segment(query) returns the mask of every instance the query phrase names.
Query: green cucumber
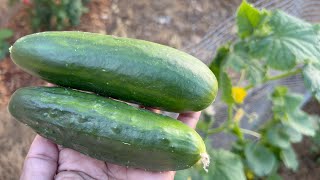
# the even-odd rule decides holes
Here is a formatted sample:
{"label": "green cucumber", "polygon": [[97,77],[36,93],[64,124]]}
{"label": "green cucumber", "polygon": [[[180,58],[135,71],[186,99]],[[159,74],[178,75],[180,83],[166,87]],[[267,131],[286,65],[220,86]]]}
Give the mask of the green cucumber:
{"label": "green cucumber", "polygon": [[192,56],[172,48],[158,44],[141,40],[125,38],[82,32],[46,32],[29,35],[21,38],[10,48],[13,61],[23,69],[31,74],[55,84],[76,89],[88,91],[126,101],[140,104],[149,107],[154,107],[169,111],[177,112],[192,111],[199,111],[207,107],[212,103],[216,96],[218,88],[216,78],[209,68],[199,60]]}
{"label": "green cucumber", "polygon": [[9,105],[9,112],[19,121],[29,126],[39,134],[65,147],[70,148],[97,159],[124,166],[139,168],[155,171],[160,171],[177,170],[189,168],[201,159],[208,159],[204,142],[196,131],[179,121],[172,118],[154,113],[128,105],[124,103],[92,94],[59,87],[28,87],[17,90],[11,98]]}

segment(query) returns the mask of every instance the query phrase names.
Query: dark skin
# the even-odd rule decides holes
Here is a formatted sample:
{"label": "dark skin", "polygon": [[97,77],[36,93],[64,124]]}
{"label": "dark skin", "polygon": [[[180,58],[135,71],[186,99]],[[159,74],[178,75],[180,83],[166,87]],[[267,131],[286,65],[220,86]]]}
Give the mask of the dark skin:
{"label": "dark skin", "polygon": [[[40,180],[63,179],[86,179],[99,179],[116,180],[120,179],[145,180],[170,180],[174,179],[175,171],[159,172],[155,172],[145,171],[140,169],[128,168],[120,166],[94,159],[68,148],[64,148],[54,143],[49,140],[37,135],[32,144],[24,163],[21,178],[23,180],[35,179]],[[201,113],[199,112],[190,112],[188,113],[182,113],[176,118],[194,129]],[[156,110],[151,110],[155,112],[160,113]]]}

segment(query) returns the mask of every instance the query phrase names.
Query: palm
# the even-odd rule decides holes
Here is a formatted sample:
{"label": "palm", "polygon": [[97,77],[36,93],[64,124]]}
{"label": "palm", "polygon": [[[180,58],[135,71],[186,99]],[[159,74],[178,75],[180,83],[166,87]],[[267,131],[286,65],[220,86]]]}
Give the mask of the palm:
{"label": "palm", "polygon": [[[68,148],[63,148],[42,137],[37,135],[30,149],[25,161],[21,179],[53,179],[54,176],[57,179],[116,179],[143,179],[147,180],[150,179],[154,180],[158,179],[165,180],[173,179],[175,173],[174,171],[162,172],[155,172],[145,171],[140,169],[128,168],[108,163],[94,159]],[[194,128],[198,120],[200,113],[186,113],[181,115],[177,118],[190,126]]]}
{"label": "palm", "polygon": [[58,172],[56,176],[59,180],[60,177],[73,177],[69,179],[75,179],[78,177],[86,179],[91,179],[89,178],[98,179],[134,179],[132,180],[141,179],[173,179],[174,172],[161,172],[163,173],[155,172],[150,172],[138,169],[128,168],[107,163],[89,157],[70,149],[64,148],[60,149],[58,164],[59,164],[57,171]]}

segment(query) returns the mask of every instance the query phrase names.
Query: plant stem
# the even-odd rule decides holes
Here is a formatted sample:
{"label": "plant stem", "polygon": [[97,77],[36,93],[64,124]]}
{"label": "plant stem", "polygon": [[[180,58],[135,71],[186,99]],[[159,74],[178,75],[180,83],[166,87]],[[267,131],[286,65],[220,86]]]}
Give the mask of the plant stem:
{"label": "plant stem", "polygon": [[226,121],[221,125],[218,127],[213,129],[209,129],[206,134],[206,136],[219,133],[229,128],[232,123],[233,113],[233,108],[232,104],[229,104],[228,107],[228,117],[227,121]]}
{"label": "plant stem", "polygon": [[227,123],[229,126],[232,122],[233,116],[233,110],[232,106],[233,108],[232,104],[228,104],[228,116]]}
{"label": "plant stem", "polygon": [[[281,79],[295,75],[300,74],[302,71],[303,70],[299,68],[293,71],[290,71],[282,74],[270,77],[266,77],[262,82],[262,84],[267,82]],[[248,90],[254,87],[254,86],[255,85],[251,84],[247,86],[246,85],[245,90]]]}
{"label": "plant stem", "polygon": [[264,81],[263,83],[270,81],[282,79],[290,76],[296,75],[302,72],[302,69],[299,68],[293,71],[290,71],[286,73],[281,74],[276,76],[271,77],[267,77]]}
{"label": "plant stem", "polygon": [[259,138],[262,136],[258,133],[257,132],[246,129],[240,128],[240,129],[242,133],[251,135],[256,137]]}
{"label": "plant stem", "polygon": [[222,131],[226,130],[227,126],[226,124],[228,123],[223,123],[220,127],[208,130],[207,132],[207,136],[210,135],[216,134],[222,132]]}

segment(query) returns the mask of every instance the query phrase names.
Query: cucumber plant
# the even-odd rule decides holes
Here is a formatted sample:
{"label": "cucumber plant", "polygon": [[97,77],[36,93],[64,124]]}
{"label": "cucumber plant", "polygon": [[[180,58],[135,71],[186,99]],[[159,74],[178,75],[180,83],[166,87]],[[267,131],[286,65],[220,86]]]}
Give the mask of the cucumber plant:
{"label": "cucumber plant", "polygon": [[[31,25],[34,32],[38,31],[51,30],[62,30],[70,26],[76,26],[80,24],[80,19],[83,13],[89,12],[85,5],[91,0],[58,0],[60,1],[54,0],[26,0],[22,1],[25,5],[30,6],[28,8],[31,19]],[[11,0],[9,4],[19,3],[15,0]]]}
{"label": "cucumber plant", "polygon": [[[234,135],[236,139],[230,151],[224,150],[208,150],[212,154],[220,152],[218,157],[212,155],[213,159],[207,175],[195,168],[178,172],[176,178],[190,177],[192,179],[246,179],[281,179],[277,172],[281,164],[294,171],[298,170],[299,163],[292,144],[302,141],[303,136],[314,136],[318,130],[319,117],[309,115],[300,109],[302,105],[303,95],[290,92],[286,86],[276,86],[269,96],[272,103],[272,115],[270,119],[255,131],[248,130],[240,127],[240,121],[245,116],[249,116],[242,106],[248,91],[262,84],[300,74],[305,82],[305,88],[309,90],[319,102],[320,99],[320,26],[311,24],[279,10],[259,10],[244,0],[237,11],[236,21],[237,27],[237,39],[219,48],[213,61],[209,66],[217,77],[221,94],[221,100],[226,104],[228,117],[222,125],[213,129],[214,121],[212,115],[204,113],[203,119],[198,125],[198,130],[203,133],[208,142],[210,135],[222,132]],[[229,72],[239,73],[240,78],[237,83],[233,82]],[[271,71],[275,72],[279,75],[271,75]],[[253,136],[256,138],[249,138],[245,135]],[[202,174],[201,178],[197,175]]]}

